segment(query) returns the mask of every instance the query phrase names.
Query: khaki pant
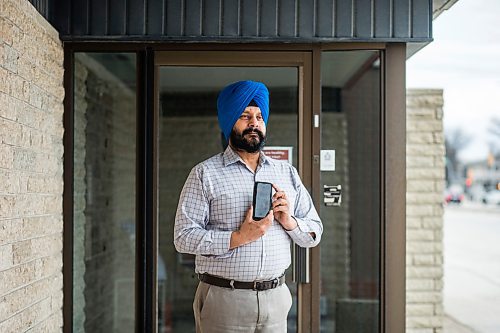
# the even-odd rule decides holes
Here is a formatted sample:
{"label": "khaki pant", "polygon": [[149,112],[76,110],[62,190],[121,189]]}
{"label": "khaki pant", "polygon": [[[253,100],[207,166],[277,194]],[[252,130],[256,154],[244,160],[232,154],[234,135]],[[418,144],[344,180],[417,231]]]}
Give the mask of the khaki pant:
{"label": "khaki pant", "polygon": [[271,333],[287,332],[287,316],[292,304],[292,298],[288,287],[284,284],[276,288],[264,291],[258,291],[243,289],[233,289],[219,287],[200,282],[196,292],[193,307],[196,324],[196,332],[201,333],[248,332]]}

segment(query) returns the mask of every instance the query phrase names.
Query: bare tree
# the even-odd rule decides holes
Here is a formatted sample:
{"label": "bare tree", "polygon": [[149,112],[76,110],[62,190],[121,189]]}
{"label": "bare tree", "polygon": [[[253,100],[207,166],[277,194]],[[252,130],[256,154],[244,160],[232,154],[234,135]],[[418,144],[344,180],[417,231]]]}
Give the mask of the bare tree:
{"label": "bare tree", "polygon": [[452,130],[445,134],[445,143],[447,164],[446,167],[446,177],[449,183],[459,178],[458,174],[460,161],[458,156],[461,150],[463,150],[471,141],[471,137],[464,132],[462,128],[456,128]]}

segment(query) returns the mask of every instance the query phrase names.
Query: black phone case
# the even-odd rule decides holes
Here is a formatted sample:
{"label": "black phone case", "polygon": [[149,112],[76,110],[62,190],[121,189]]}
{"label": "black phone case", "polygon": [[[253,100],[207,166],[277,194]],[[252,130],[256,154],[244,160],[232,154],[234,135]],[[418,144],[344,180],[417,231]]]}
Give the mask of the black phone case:
{"label": "black phone case", "polygon": [[263,219],[267,214],[264,216],[257,216],[255,215],[256,211],[255,206],[256,208],[257,192],[257,188],[259,183],[262,184],[269,184],[271,187],[271,189],[269,197],[269,201],[268,205],[269,209],[266,211],[268,212],[271,210],[272,206],[272,184],[267,182],[255,182],[254,186],[253,195],[253,205],[254,209],[253,212],[252,219],[256,221]]}

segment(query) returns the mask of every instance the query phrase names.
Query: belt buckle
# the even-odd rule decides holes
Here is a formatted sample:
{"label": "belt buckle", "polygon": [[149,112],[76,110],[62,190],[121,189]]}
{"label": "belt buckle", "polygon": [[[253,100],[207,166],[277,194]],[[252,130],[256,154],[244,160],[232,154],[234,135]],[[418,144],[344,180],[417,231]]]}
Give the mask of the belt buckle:
{"label": "belt buckle", "polygon": [[259,281],[255,280],[253,283],[253,288],[251,288],[255,291],[261,291],[266,290],[263,287],[263,281]]}
{"label": "belt buckle", "polygon": [[256,291],[264,291],[269,289],[273,289],[279,286],[279,278],[275,278],[275,279],[267,281],[257,281],[257,280],[253,282],[253,290]]}

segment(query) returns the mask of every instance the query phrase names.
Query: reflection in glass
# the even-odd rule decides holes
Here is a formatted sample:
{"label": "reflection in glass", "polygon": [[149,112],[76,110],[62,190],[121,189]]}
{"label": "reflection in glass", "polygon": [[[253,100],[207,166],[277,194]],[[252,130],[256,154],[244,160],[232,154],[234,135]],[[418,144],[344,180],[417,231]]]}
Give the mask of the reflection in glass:
{"label": "reflection in glass", "polygon": [[321,245],[321,289],[320,304],[322,332],[378,332],[378,324],[380,293],[379,287],[380,263],[380,119],[380,60],[378,51],[339,51],[335,52],[324,52],[322,56],[322,137],[321,150],[335,150],[335,171],[321,171],[321,189],[325,185],[342,185],[342,203],[340,207],[322,205],[320,213],[325,230]]}
{"label": "reflection in glass", "polygon": [[136,146],[136,96],[135,92],[136,74],[135,54],[76,53],[74,71],[74,176],[73,284],[73,332],[134,332],[135,320],[135,204]]}
{"label": "reflection in glass", "polygon": [[[224,145],[218,125],[216,102],[219,91],[228,84],[240,80],[254,80],[264,82],[270,90],[271,99],[267,146],[280,146],[291,147],[293,162],[296,166],[297,160],[298,96],[297,68],[223,67],[185,67],[163,66],[159,69],[160,83],[159,94],[159,232],[158,275],[158,332],[176,332],[183,333],[195,331],[192,304],[198,280],[194,273],[194,256],[176,253],[173,244],[173,226],[179,195],[191,168],[203,160],[223,151]],[[295,331],[296,323],[296,306],[294,305],[289,316],[289,332]],[[291,268],[287,276],[287,283],[295,297],[297,287],[292,283]]]}

